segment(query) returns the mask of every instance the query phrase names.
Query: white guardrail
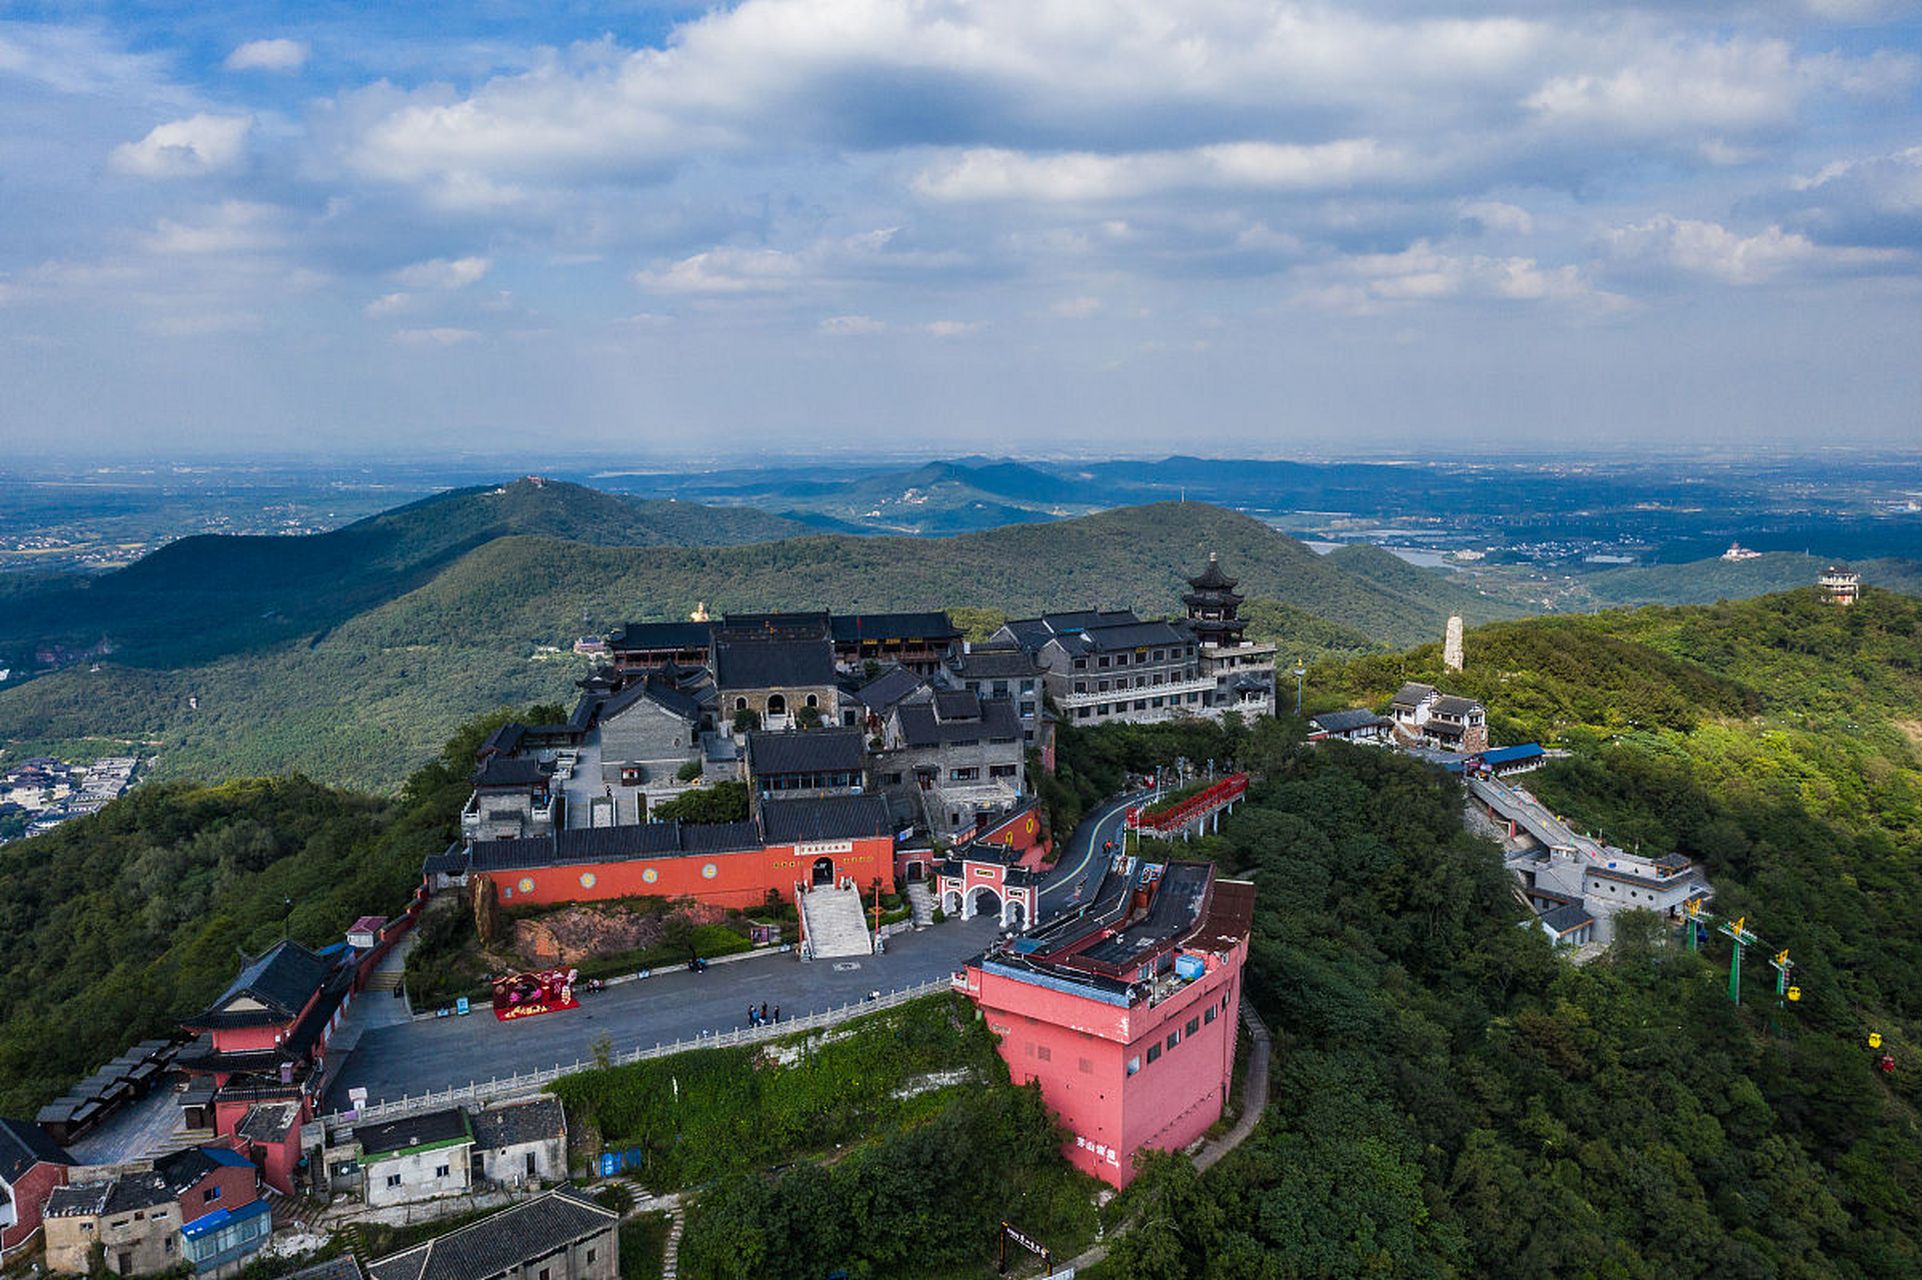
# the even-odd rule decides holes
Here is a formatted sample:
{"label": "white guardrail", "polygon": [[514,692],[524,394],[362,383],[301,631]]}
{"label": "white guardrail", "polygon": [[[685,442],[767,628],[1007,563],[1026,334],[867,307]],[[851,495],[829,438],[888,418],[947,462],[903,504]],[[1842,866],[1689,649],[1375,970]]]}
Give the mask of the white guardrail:
{"label": "white guardrail", "polygon": [[[765,1026],[741,1028],[611,1054],[608,1065],[618,1066],[686,1052],[764,1042],[832,1026],[952,988],[950,977],[944,976],[911,987],[889,990],[875,999],[865,999]],[[482,1104],[532,1095],[565,1076],[599,1068],[599,1063],[591,1059],[482,1082],[470,1081],[469,1085],[372,1103],[355,1111],[337,1111],[319,1117],[329,1129],[400,1117],[457,1105]]]}

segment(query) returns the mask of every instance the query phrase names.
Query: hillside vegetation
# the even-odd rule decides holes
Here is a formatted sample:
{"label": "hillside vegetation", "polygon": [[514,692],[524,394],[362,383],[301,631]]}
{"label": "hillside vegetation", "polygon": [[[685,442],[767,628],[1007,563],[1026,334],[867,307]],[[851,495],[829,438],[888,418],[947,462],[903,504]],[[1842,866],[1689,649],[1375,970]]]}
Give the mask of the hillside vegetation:
{"label": "hillside vegetation", "polygon": [[243,779],[215,786],[143,785],[93,816],[0,849],[0,981],[13,996],[0,1004],[0,1115],[28,1114],[140,1038],[172,1033],[180,1018],[205,1008],[226,986],[240,964],[236,948],[257,955],[285,935],[316,947],[337,941],[359,914],[397,914],[418,884],[420,861],[456,835],[473,751],[500,716],[468,726],[391,801],[334,790],[297,777]]}
{"label": "hillside vegetation", "polygon": [[1322,556],[1251,518],[1201,504],[1166,503],[946,539],[811,536],[742,546],[599,546],[544,537],[499,536],[467,553],[413,589],[304,639],[167,671],[106,661],[97,672],[82,664],[0,693],[0,738],[18,745],[97,736],[157,743],[160,775],[211,778],[295,769],[323,780],[385,790],[431,753],[462,719],[507,702],[570,701],[585,661],[534,657],[537,646],[571,643],[584,612],[603,622],[683,618],[700,602],[714,611],[805,608],[845,611],[975,607],[1015,616],[1055,608],[1131,605],[1149,615],[1178,613],[1185,580],[1216,550],[1250,597],[1251,633],[1279,641],[1292,657],[1368,652],[1381,637],[1403,643],[1438,633],[1449,611],[1487,620],[1512,612],[1383,554]]}
{"label": "hillside vegetation", "polygon": [[[1922,1185],[1922,797],[1914,716],[1922,701],[1922,602],[1876,591],[1847,611],[1802,592],[1736,604],[1502,623],[1469,634],[1467,671],[1441,678],[1437,647],[1316,668],[1310,686],[1323,701],[1382,700],[1406,677],[1484,696],[1508,733],[1559,739],[1575,754],[1523,780],[1558,811],[1623,843],[1687,852],[1714,877],[1716,911],[1745,916],[1771,950],[1787,947],[1804,1000],[1778,1008],[1763,947],[1750,950],[1742,1007],[1726,1000],[1727,944],[1690,954],[1652,917],[1627,917],[1608,957],[1575,969],[1523,923],[1496,848],[1463,832],[1459,785],[1420,761],[1365,747],[1281,751],[1273,728],[1199,736],[1184,726],[1066,732],[1060,743],[1064,783],[1100,780],[1178,755],[1230,753],[1262,775],[1219,837],[1184,847],[1259,886],[1248,992],[1277,1034],[1273,1106],[1251,1142],[1203,1176],[1182,1160],[1154,1160],[1114,1214],[1136,1225],[1096,1274],[1103,1280],[1365,1276],[1620,1276],[1876,1277],[1922,1273],[1922,1239],[1913,1213]],[[1897,1068],[1885,1077],[1865,1040],[1879,1030]]]}

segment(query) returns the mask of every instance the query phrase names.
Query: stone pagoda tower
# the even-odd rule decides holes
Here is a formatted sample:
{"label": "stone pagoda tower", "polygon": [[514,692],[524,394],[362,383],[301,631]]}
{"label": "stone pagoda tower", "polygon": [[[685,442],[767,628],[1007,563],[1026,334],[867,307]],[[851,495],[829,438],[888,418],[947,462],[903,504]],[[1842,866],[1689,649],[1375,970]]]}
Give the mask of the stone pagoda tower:
{"label": "stone pagoda tower", "polygon": [[1210,553],[1206,567],[1200,575],[1187,579],[1192,591],[1182,597],[1187,609],[1191,629],[1201,645],[1222,648],[1240,647],[1246,622],[1237,616],[1238,608],[1245,598],[1233,590],[1237,582],[1221,570],[1216,554]]}

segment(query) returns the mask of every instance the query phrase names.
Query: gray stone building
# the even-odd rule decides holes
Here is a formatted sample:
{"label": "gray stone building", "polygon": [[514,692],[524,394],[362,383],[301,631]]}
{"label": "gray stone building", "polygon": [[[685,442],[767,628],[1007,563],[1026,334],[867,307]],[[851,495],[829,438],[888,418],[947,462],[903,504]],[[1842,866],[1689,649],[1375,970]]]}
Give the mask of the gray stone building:
{"label": "gray stone building", "polygon": [[1044,684],[1064,720],[1079,726],[1109,722],[1146,723],[1209,712],[1216,685],[1216,676],[1201,673],[1198,641],[1186,628],[1163,621],[1142,621],[1131,611],[1088,611],[1049,615],[1007,623],[994,638],[1017,644],[1034,654],[1045,669]]}
{"label": "gray stone building", "polygon": [[567,1130],[563,1106],[557,1097],[544,1096],[475,1111],[470,1118],[474,1139],[473,1155],[481,1178],[494,1185],[527,1186],[564,1180],[567,1175]]}
{"label": "gray stone building", "polygon": [[1033,748],[1041,744],[1046,714],[1042,697],[1042,682],[1045,670],[1035,655],[1012,643],[1005,642],[997,645],[967,646],[944,665],[945,683],[973,693],[981,699],[1004,697],[1012,701],[1021,724],[1024,743]]}
{"label": "gray stone building", "polygon": [[511,1207],[415,1247],[372,1262],[366,1268],[369,1280],[617,1280],[619,1273],[619,1215],[568,1189],[559,1189]]}
{"label": "gray stone building", "polygon": [[881,750],[874,753],[872,769],[897,820],[921,823],[935,836],[946,840],[983,826],[1013,809],[1026,796],[1026,752],[1015,702],[1005,697],[983,699],[966,690],[933,689],[894,705],[884,725]]}

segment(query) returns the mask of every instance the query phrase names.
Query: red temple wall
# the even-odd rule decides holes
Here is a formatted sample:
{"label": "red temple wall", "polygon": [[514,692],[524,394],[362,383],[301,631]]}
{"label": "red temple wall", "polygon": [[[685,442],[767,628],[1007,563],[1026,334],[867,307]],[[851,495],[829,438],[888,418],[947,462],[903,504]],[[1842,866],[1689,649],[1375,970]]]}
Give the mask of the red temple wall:
{"label": "red temple wall", "polygon": [[795,881],[811,881],[814,864],[821,857],[831,858],[836,879],[850,878],[865,894],[878,876],[886,893],[895,890],[893,838],[881,836],[777,846],[740,852],[682,855],[491,872],[502,905],[544,905],[639,896],[688,897],[704,903],[747,909],[764,903],[770,889],[791,903]]}

